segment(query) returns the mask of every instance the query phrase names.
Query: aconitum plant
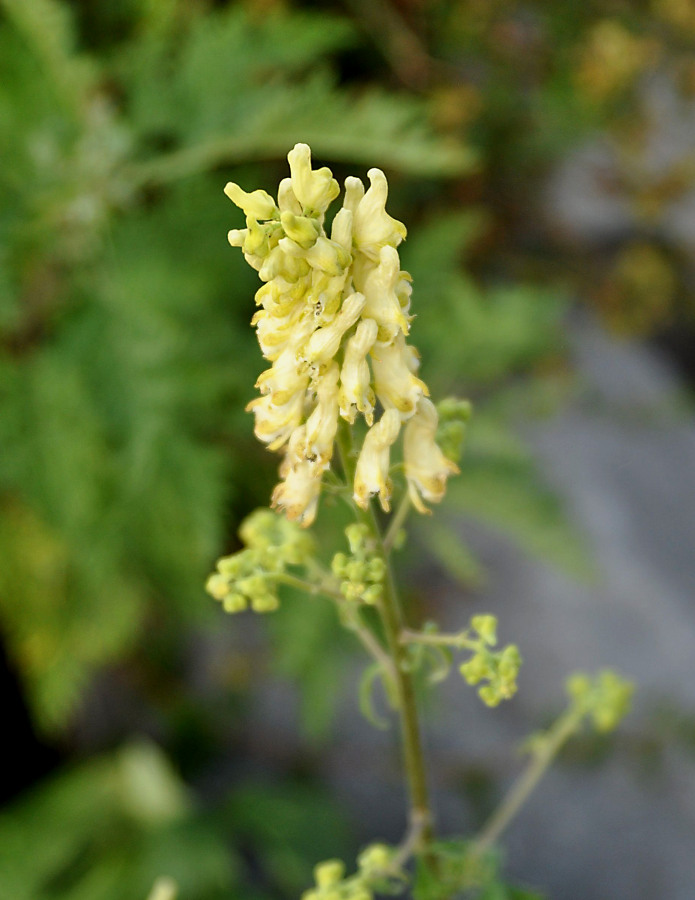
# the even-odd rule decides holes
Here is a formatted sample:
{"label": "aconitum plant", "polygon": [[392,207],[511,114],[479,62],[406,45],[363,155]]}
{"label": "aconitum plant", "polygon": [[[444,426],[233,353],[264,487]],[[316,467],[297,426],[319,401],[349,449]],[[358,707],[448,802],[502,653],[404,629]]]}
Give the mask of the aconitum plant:
{"label": "aconitum plant", "polygon": [[[419,357],[411,338],[411,277],[400,268],[398,248],[406,236],[406,227],[386,212],[388,185],[383,171],[370,168],[368,189],[359,178],[347,177],[342,204],[326,233],[325,216],[341,191],[329,168],[312,169],[310,147],[298,143],[288,155],[290,177],[281,180],[276,200],[263,190],[248,192],[231,182],[224,192],[246,215],[246,228],[228,232],[231,245],[240,249],[263,283],[256,295],[257,311],[253,318],[262,354],[271,363],[255,383],[261,395],[250,401],[257,438],[282,457],[270,509],[256,510],[240,527],[244,550],[219,560],[206,589],[229,612],[271,612],[278,607],[283,586],[298,588],[334,603],[341,623],[355,635],[373,661],[366,671],[363,700],[378,677],[400,724],[409,806],[404,839],[397,847],[375,842],[360,853],[353,873],[338,859],[317,864],[314,883],[302,900],[371,900],[375,893],[411,893],[422,900],[437,900],[499,887],[494,846],[563,743],[586,721],[602,732],[613,729],[628,708],[632,687],[609,669],[592,678],[575,674],[568,682],[569,705],[555,723],[528,743],[530,758],[525,770],[478,835],[457,839],[438,835],[430,797],[414,680],[421,669],[440,678],[452,667],[455,652],[463,655],[458,670],[490,708],[514,696],[522,656],[514,643],[498,649],[496,618],[478,613],[461,632],[447,634],[430,621],[413,628],[406,622],[391,563],[392,550],[405,540],[404,526],[411,511],[427,515],[444,498],[448,478],[457,475],[470,404],[450,397],[436,406],[418,373]],[[318,515],[324,491],[343,497],[355,520],[345,528],[346,545],[324,563],[309,529]],[[366,714],[374,715],[369,702],[362,702]]]}

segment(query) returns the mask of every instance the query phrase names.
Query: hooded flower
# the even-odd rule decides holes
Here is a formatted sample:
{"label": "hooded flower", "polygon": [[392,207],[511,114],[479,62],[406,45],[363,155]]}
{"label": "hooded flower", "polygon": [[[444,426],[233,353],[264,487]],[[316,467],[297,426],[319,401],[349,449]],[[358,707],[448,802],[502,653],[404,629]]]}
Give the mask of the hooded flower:
{"label": "hooded flower", "polygon": [[444,497],[447,477],[460,471],[455,463],[445,457],[435,440],[438,423],[438,415],[434,404],[428,399],[423,397],[419,401],[415,415],[406,423],[404,437],[404,456],[405,472],[411,501],[418,511],[425,513],[429,511],[422,501],[438,502]]}
{"label": "hooded flower", "polygon": [[[389,507],[392,486],[389,477],[390,450],[406,422],[405,453],[409,490],[417,509],[425,510],[422,499],[440,500],[452,463],[447,464],[435,442],[427,386],[417,377],[418,353],[405,341],[410,328],[410,276],[401,270],[397,248],[406,235],[405,227],[386,212],[388,187],[385,175],[378,169],[368,170],[369,189],[358,178],[346,178],[343,206],[334,216],[329,236],[323,227],[326,212],[341,190],[328,168],[312,169],[310,147],[298,143],[288,156],[290,176],[279,183],[277,202],[262,189],[249,192],[230,182],[224,192],[246,215],[246,228],[229,231],[229,244],[240,249],[263,283],[256,295],[258,310],[252,320],[263,356],[272,364],[256,381],[261,395],[247,405],[255,417],[255,435],[270,448],[285,453],[271,504],[305,527],[315,519],[323,475],[332,462],[336,432],[341,418],[352,425],[360,414],[369,426],[357,463],[353,499],[364,508],[375,494],[386,511]],[[377,401],[384,410],[378,422],[373,425]]]}
{"label": "hooded flower", "polygon": [[371,319],[362,319],[358,325],[354,335],[347,341],[343,365],[341,370],[340,409],[341,416],[350,423],[354,423],[357,411],[362,413],[370,427],[373,422],[373,412],[376,399],[371,383],[371,374],[367,356],[376,339],[378,328],[377,323]]}
{"label": "hooded flower", "polygon": [[368,507],[370,496],[378,495],[383,511],[389,511],[392,486],[389,477],[390,449],[398,437],[401,423],[399,413],[394,409],[389,409],[383,415],[379,422],[372,426],[367,433],[357,462],[353,498],[358,505],[364,509]]}

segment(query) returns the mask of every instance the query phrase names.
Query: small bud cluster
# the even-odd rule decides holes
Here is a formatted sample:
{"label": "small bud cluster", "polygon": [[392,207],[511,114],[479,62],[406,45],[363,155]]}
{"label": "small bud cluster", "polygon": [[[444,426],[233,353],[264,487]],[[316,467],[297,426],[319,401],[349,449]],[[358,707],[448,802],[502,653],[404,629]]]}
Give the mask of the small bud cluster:
{"label": "small bud cluster", "polygon": [[350,554],[338,553],[334,556],[331,566],[333,574],[341,580],[340,590],[347,602],[361,602],[372,605],[378,602],[383,592],[383,582],[386,572],[386,564],[382,557],[375,554],[374,542],[369,538],[369,530],[364,524],[352,524],[347,527],[345,532],[350,548]]}
{"label": "small bud cluster", "polygon": [[302,900],[373,900],[375,892],[382,893],[391,892],[389,888],[394,879],[402,877],[402,873],[393,871],[395,850],[385,844],[375,843],[366,848],[357,858],[358,872],[350,877],[345,878],[345,864],[340,860],[328,860],[317,865],[314,870],[315,886],[302,894]]}
{"label": "small bud cluster", "polygon": [[497,622],[493,615],[481,615],[472,617],[471,626],[479,638],[473,640],[474,654],[469,660],[460,666],[460,671],[467,683],[471,685],[477,685],[482,681],[487,682],[478,691],[480,697],[487,706],[495,707],[503,700],[511,698],[517,691],[516,681],[522,660],[518,647],[512,644],[499,651],[492,651],[497,642],[496,630]]}
{"label": "small bud cluster", "polygon": [[[310,147],[298,143],[288,155],[291,176],[280,183],[277,202],[262,189],[247,193],[234,183],[227,184],[225,194],[246,213],[246,229],[229,231],[229,243],[239,247],[264,283],[255,296],[259,309],[253,319],[262,353],[272,364],[256,381],[262,395],[248,404],[255,416],[255,433],[270,449],[284,451],[280,482],[274,490],[272,504],[306,527],[315,519],[323,474],[331,463],[339,419],[352,424],[361,415],[369,427],[357,463],[353,489],[355,502],[365,509],[375,494],[388,512],[392,489],[389,477],[390,452],[404,424],[404,468],[413,505],[421,512],[427,511],[423,501],[437,502],[443,497],[447,478],[458,469],[436,444],[438,414],[418,373],[418,353],[406,341],[410,328],[410,276],[401,269],[397,248],[406,235],[405,227],[386,212],[387,180],[381,169],[369,169],[367,191],[359,178],[346,178],[343,204],[333,220],[329,236],[324,229],[325,212],[341,191],[329,168],[312,169]],[[378,402],[383,412],[375,423]]]}
{"label": "small bud cluster", "polygon": [[243,611],[250,606],[254,612],[262,613],[274,611],[278,607],[277,580],[290,565],[302,565],[311,557],[314,547],[309,535],[287,520],[279,518],[268,509],[258,509],[244,520],[238,533],[246,547],[237,553],[220,559],[217,564],[217,571],[209,576],[206,585],[207,592],[222,603],[225,611],[232,613]]}
{"label": "small bud cluster", "polygon": [[575,708],[589,717],[598,732],[608,732],[614,730],[629,710],[634,688],[632,683],[624,679],[612,670],[608,669],[599,672],[593,679],[582,673],[577,673],[569,677],[566,686],[567,692]]}

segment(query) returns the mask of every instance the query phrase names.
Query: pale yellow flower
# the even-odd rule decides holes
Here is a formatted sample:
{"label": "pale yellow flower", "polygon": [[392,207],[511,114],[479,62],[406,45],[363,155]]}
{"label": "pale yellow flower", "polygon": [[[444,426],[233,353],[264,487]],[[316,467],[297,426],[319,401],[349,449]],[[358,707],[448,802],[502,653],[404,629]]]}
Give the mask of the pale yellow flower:
{"label": "pale yellow flower", "polygon": [[271,499],[272,508],[283,509],[288,519],[295,521],[306,528],[313,523],[317,511],[323,472],[326,468],[322,463],[305,460],[299,460],[291,467],[286,470],[284,478],[274,489]]}
{"label": "pale yellow flower", "polygon": [[355,292],[345,299],[339,312],[331,324],[319,329],[312,334],[303,351],[304,358],[310,362],[324,362],[335,357],[344,335],[356,322],[365,304],[365,296]]}
{"label": "pale yellow flower", "polygon": [[381,249],[386,245],[397,247],[406,236],[406,229],[403,224],[386,213],[385,206],[388,194],[388,186],[386,177],[380,169],[372,168],[366,173],[371,185],[354,209],[354,240],[356,247],[370,258],[376,260]]}
{"label": "pale yellow flower", "polygon": [[417,370],[417,359],[408,346],[403,335],[399,334],[391,344],[385,345],[377,344],[371,349],[372,366],[377,397],[385,409],[396,408],[404,419],[414,414],[419,399],[429,393],[426,384],[414,374],[413,367]]}
{"label": "pale yellow flower", "polygon": [[265,190],[256,190],[250,193],[245,192],[239,185],[229,181],[224,189],[225,194],[247,215],[257,220],[267,220],[276,217],[279,211],[271,196]]}
{"label": "pale yellow flower", "polygon": [[271,507],[283,509],[288,519],[293,520],[306,527],[312,523],[316,514],[323,473],[329,464],[319,459],[311,460],[306,458],[305,451],[307,440],[306,425],[296,427],[290,439],[284,459],[280,469],[281,482],[274,489],[271,500]]}
{"label": "pale yellow flower", "polygon": [[327,463],[331,460],[339,418],[338,385],[340,369],[337,363],[331,362],[325,372],[318,377],[317,398],[317,403],[314,409],[306,421],[306,434],[305,453],[308,458],[316,458],[323,462]]}
{"label": "pale yellow flower", "polygon": [[390,448],[398,437],[401,424],[400,414],[394,409],[387,409],[379,421],[370,428],[366,435],[357,462],[354,485],[353,499],[363,509],[368,508],[370,496],[378,495],[383,511],[389,511],[392,486],[389,476],[390,456]]}
{"label": "pale yellow flower", "polygon": [[447,478],[460,470],[454,463],[445,457],[435,440],[438,423],[438,415],[434,404],[426,398],[421,398],[414,416],[407,422],[404,432],[404,464],[410,499],[417,510],[423,513],[430,512],[422,501],[439,502],[444,496]]}
{"label": "pale yellow flower", "polygon": [[360,287],[366,298],[364,315],[376,321],[380,328],[379,341],[390,342],[401,332],[407,336],[409,329],[409,320],[402,307],[398,292],[398,288],[406,273],[401,272],[398,251],[393,247],[387,245],[381,249],[379,256],[379,264],[367,273]]}
{"label": "pale yellow flower", "polygon": [[340,415],[351,424],[354,423],[357,410],[363,414],[368,424],[372,425],[375,400],[375,393],[371,385],[371,373],[367,359],[367,355],[375,342],[378,329],[377,323],[371,319],[362,319],[358,325],[354,335],[347,342],[340,378],[341,383],[340,394]]}
{"label": "pale yellow flower", "polygon": [[246,410],[254,412],[255,420],[254,433],[259,440],[269,445],[269,449],[274,450],[278,449],[285,444],[302,421],[304,412],[305,394],[310,380],[307,375],[304,389],[298,391],[292,395],[281,405],[274,404],[271,395],[265,395],[253,400],[247,405]]}
{"label": "pale yellow flower", "polygon": [[[255,383],[262,395],[247,405],[255,417],[255,435],[272,450],[284,450],[279,483],[273,493],[273,505],[304,526],[315,518],[323,474],[331,463],[340,418],[352,425],[360,414],[370,426],[358,458],[353,497],[364,508],[374,494],[388,511],[392,487],[389,477],[390,449],[405,421],[408,486],[415,506],[424,511],[422,499],[439,500],[452,465],[443,463],[433,435],[427,386],[418,376],[418,352],[405,341],[410,328],[410,276],[401,269],[397,247],[406,235],[405,227],[385,211],[388,189],[385,174],[377,169],[368,170],[369,189],[358,178],[346,178],[343,206],[334,217],[329,236],[324,227],[325,212],[340,191],[328,168],[312,170],[310,147],[298,143],[288,156],[290,175],[279,184],[277,204],[265,191],[247,192],[231,182],[224,191],[245,213],[246,228],[229,231],[229,244],[240,248],[263,282],[256,294],[257,311],[252,319],[263,355],[272,364]],[[374,424],[376,402],[384,409],[380,420]]]}
{"label": "pale yellow flower", "polygon": [[299,142],[288,155],[288,161],[290,166],[292,191],[299,202],[305,214],[319,215],[324,213],[330,204],[338,195],[340,191],[338,183],[333,179],[332,172],[326,167],[314,171],[311,166],[311,151],[308,145]]}

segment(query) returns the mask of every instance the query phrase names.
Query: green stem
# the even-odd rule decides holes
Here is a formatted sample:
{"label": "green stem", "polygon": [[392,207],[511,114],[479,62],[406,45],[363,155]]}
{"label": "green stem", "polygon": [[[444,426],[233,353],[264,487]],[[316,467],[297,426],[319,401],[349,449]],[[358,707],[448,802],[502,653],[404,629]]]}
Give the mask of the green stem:
{"label": "green stem", "polygon": [[460,634],[425,634],[407,629],[403,629],[400,637],[401,643],[405,644],[416,643],[433,646],[449,646],[461,649],[469,649],[475,651],[479,650],[481,645],[480,640],[474,640],[467,637],[466,633]]}
{"label": "green stem", "polygon": [[564,743],[570,738],[577,728],[584,714],[582,708],[572,707],[558,719],[545,736],[544,740],[535,751],[529,763],[512,787],[502,802],[483,827],[479,835],[473,844],[471,852],[473,856],[480,857],[495,844],[521,808],[537,785]]}
{"label": "green stem", "polygon": [[[394,673],[394,668],[392,660],[369,629],[360,622],[356,615],[350,618],[349,630],[353,631],[368,653],[381,665],[388,676],[393,677]],[[319,582],[311,582],[286,573],[276,576],[277,583],[293,587],[311,595],[322,595],[332,600],[340,607],[344,606],[346,602],[342,594]]]}
{"label": "green stem", "polygon": [[[424,849],[433,839],[432,817],[413,679],[408,669],[407,648],[401,644],[400,637],[403,630],[402,612],[388,554],[374,510],[371,504],[368,510],[355,509],[358,520],[367,526],[386,565],[383,596],[377,607],[383,628],[388,652],[391,658],[398,702],[405,771],[409,794],[410,806],[409,816],[411,833],[416,836],[418,850]],[[354,481],[355,467],[350,431],[345,422],[341,424],[338,435],[338,446],[348,485]]]}
{"label": "green stem", "polygon": [[313,582],[285,573],[274,576],[275,581],[280,584],[284,584],[298,589],[311,595],[322,595],[338,602],[344,601],[343,597],[338,591],[334,590],[329,587],[318,582]]}
{"label": "green stem", "polygon": [[411,507],[410,495],[406,493],[391,521],[383,540],[383,545],[385,553],[390,553],[397,538],[407,517]]}

